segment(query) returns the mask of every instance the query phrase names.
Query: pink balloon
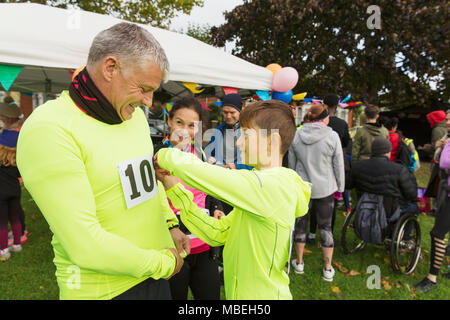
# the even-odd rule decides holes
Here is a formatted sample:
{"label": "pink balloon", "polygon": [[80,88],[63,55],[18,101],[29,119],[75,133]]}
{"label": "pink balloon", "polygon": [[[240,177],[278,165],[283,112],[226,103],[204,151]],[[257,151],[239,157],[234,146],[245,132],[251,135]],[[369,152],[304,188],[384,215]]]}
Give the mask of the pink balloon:
{"label": "pink balloon", "polygon": [[284,67],[275,74],[273,80],[272,88],[274,91],[285,92],[293,89],[296,85],[298,81],[299,77],[298,73],[294,68],[290,67]]}

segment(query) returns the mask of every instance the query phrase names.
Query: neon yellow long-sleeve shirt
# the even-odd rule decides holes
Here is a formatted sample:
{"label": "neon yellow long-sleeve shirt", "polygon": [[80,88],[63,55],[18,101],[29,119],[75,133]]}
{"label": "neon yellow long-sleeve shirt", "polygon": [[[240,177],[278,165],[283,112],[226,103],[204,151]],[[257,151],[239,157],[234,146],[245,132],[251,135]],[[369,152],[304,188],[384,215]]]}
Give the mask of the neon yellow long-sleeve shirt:
{"label": "neon yellow long-sleeve shirt", "polygon": [[192,193],[179,184],[167,191],[167,195],[174,206],[181,211],[181,218],[186,227],[202,240],[213,246],[224,245],[224,277],[226,298],[231,300],[238,299],[292,299],[289,287],[289,279],[284,269],[289,257],[290,239],[291,231],[297,217],[307,214],[311,190],[309,184],[303,181],[294,170],[278,167],[261,171],[231,170],[207,164],[188,154],[175,149],[163,149],[158,152],[158,164],[182,180],[185,184],[202,191],[228,203],[234,207],[233,211],[219,220],[212,218],[200,210],[192,201]]}
{"label": "neon yellow long-sleeve shirt", "polygon": [[37,108],[25,122],[19,136],[17,151],[17,163],[25,185],[43,214],[53,233],[54,260],[61,299],[111,299],[150,277],[156,279],[169,277],[175,268],[175,256],[165,248],[174,247],[167,223],[174,223],[177,219],[168,205],[164,189],[155,179],[152,159],[153,149],[148,125],[143,111],[137,108],[131,120],[115,125],[109,125],[89,117],[77,108],[66,91],[59,98],[48,102]]}

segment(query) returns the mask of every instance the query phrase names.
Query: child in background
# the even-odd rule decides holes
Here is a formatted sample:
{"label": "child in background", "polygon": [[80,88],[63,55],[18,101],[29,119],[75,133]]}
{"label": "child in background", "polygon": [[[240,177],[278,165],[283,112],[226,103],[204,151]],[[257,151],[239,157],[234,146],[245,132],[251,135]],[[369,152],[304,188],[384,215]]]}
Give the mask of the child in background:
{"label": "child in background", "polygon": [[[253,171],[243,170],[231,170],[201,162],[196,156],[173,149],[162,149],[155,156],[157,176],[162,182],[173,205],[181,210],[181,219],[188,229],[204,241],[213,246],[224,245],[224,270],[225,292],[227,299],[293,299],[289,287],[289,278],[284,269],[289,260],[291,245],[291,234],[296,218],[307,214],[311,188],[293,170],[281,167],[283,156],[289,148],[296,131],[294,118],[289,107],[283,102],[271,100],[252,103],[245,108],[240,117],[242,133],[237,142],[244,163],[255,167]],[[234,209],[230,214],[218,220],[203,213],[192,201],[193,195],[168,174],[167,170],[188,185],[213,196],[232,205]]]}
{"label": "child in background", "polygon": [[[22,231],[23,233],[20,217],[22,211],[21,202],[21,191],[19,181],[20,174],[16,165],[16,149],[19,132],[17,130],[21,123],[19,118],[22,113],[19,107],[12,103],[0,103],[0,119],[4,124],[2,132],[0,134],[0,261],[7,261],[10,257],[10,252],[18,252],[22,250],[21,243]],[[8,222],[10,223],[13,235],[13,243],[8,248]]]}

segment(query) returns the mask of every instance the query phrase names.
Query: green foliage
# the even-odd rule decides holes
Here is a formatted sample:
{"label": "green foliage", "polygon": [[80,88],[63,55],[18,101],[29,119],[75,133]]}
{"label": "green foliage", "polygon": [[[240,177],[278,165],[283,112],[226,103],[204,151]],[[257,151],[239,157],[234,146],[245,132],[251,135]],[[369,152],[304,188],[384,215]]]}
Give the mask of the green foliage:
{"label": "green foliage", "polygon": [[[299,71],[300,79],[296,88],[298,92],[308,91],[316,95],[322,96],[329,92],[337,92],[344,96],[347,92],[352,92],[352,99],[380,104],[382,99],[385,104],[399,107],[413,103],[425,105],[434,99],[446,101],[450,98],[449,79],[450,74],[449,61],[450,49],[449,9],[448,2],[444,0],[426,1],[383,0],[375,2],[371,0],[349,0],[337,1],[315,0],[246,0],[243,5],[238,6],[230,12],[225,13],[226,23],[219,27],[212,27],[213,44],[222,48],[227,41],[236,41],[236,46],[232,53],[254,63],[265,66],[271,63],[294,67]],[[367,21],[371,15],[366,12],[367,8],[375,3],[381,10],[381,30],[368,28]],[[436,88],[430,86],[430,81],[436,83]]]}
{"label": "green foliage", "polygon": [[207,44],[211,45],[212,43],[211,30],[211,26],[208,24],[202,25],[189,23],[186,33],[187,35],[206,43]]}
{"label": "green foliage", "polygon": [[205,0],[154,0],[146,1],[142,0],[136,1],[128,0],[124,1],[114,0],[109,1],[99,0],[92,1],[90,0],[34,0],[30,1],[22,0],[0,0],[0,3],[12,3],[29,2],[42,4],[62,8],[70,8],[74,7],[83,10],[112,16],[129,21],[138,23],[147,24],[158,27],[168,28],[170,24],[170,20],[176,16],[180,12],[186,14],[190,13],[194,6],[203,6]]}

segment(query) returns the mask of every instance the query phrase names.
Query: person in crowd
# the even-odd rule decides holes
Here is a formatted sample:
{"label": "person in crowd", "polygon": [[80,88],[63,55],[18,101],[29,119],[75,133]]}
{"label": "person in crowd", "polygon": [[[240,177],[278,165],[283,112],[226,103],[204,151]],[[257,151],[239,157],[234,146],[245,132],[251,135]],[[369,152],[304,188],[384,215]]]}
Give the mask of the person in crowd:
{"label": "person in crowd", "polygon": [[[21,109],[14,104],[13,103],[0,103],[0,120],[3,124],[3,129],[0,134],[0,261],[5,261],[9,259],[12,252],[20,252],[22,249],[22,225],[20,216],[22,212],[21,201],[21,190],[19,180],[20,174],[16,162],[16,151],[17,143],[21,121],[19,118],[22,114]],[[13,237],[13,242],[9,248],[8,243],[8,221],[11,225]]]}
{"label": "person in crowd", "polygon": [[417,203],[417,183],[414,174],[409,171],[408,168],[398,163],[389,161],[392,146],[389,140],[383,137],[376,137],[371,145],[371,158],[353,163],[351,172],[350,187],[355,188],[359,197],[364,192],[383,196],[383,203],[388,220],[394,214],[399,206],[401,209],[401,214],[408,212],[418,214],[419,210]]}
{"label": "person in crowd", "polygon": [[[345,150],[348,146],[350,140],[349,129],[346,121],[335,116],[339,102],[339,96],[335,94],[327,94],[324,98],[323,102],[328,108],[330,116],[328,126],[332,128],[339,136],[343,150],[344,162],[344,166],[346,174],[350,171],[350,164],[347,157],[346,158]],[[348,212],[350,208],[349,194],[346,188],[343,193],[335,192],[332,224],[332,230],[334,234],[334,229],[338,199],[343,198],[346,209]],[[315,215],[313,212],[310,217],[310,230],[307,236],[307,244],[315,244],[315,240],[317,225],[317,220]],[[339,245],[339,241],[334,238],[334,245],[335,247]]]}
{"label": "person in crowd", "polygon": [[[430,234],[431,238],[430,265],[429,274],[420,282],[414,287],[421,292],[427,292],[434,288],[438,285],[437,279],[441,265],[442,265],[446,251],[445,242],[445,236],[450,230],[450,108],[446,114],[446,119],[445,123],[447,132],[447,136],[443,139],[438,140],[435,145],[439,156],[439,161],[436,165],[440,167],[439,175],[440,179],[438,195],[436,199],[436,207],[435,222]],[[443,278],[450,279],[450,272],[442,275]]]}
{"label": "person in crowd", "polygon": [[168,278],[178,273],[184,263],[181,254],[190,254],[190,240],[178,227],[178,220],[168,204],[163,186],[156,181],[153,163],[153,145],[150,136],[150,129],[141,105],[152,106],[153,93],[167,76],[169,65],[165,52],[155,38],[146,29],[130,23],[118,23],[96,35],[90,47],[86,66],[74,78],[68,91],[63,91],[61,96],[38,107],[25,122],[19,135],[17,151],[17,163],[25,185],[47,221],[54,235],[52,243],[55,255],[56,275],[61,299],[171,299]]}
{"label": "person in crowd", "polygon": [[290,146],[296,130],[291,110],[284,102],[273,100],[256,102],[247,106],[241,115],[242,134],[237,142],[243,162],[256,168],[252,170],[229,170],[202,162],[196,156],[174,149],[161,149],[155,157],[158,167],[181,179],[186,184],[229,203],[235,208],[230,214],[218,220],[206,215],[192,201],[194,196],[172,177],[165,175],[159,175],[167,191],[167,195],[175,207],[181,210],[181,219],[187,228],[208,244],[216,246],[224,245],[225,295],[227,299],[292,299],[289,287],[289,278],[284,269],[289,260],[291,230],[297,217],[307,214],[310,192],[310,186],[299,177],[293,170],[281,167],[283,155]]}
{"label": "person in crowd", "polygon": [[[189,237],[191,241],[191,254],[185,258],[185,262],[180,272],[169,280],[173,300],[187,300],[188,296],[188,288],[190,288],[195,299],[198,300],[220,300],[220,285],[218,267],[217,263],[213,259],[213,255],[209,245],[199,239],[191,233]],[[196,150],[193,142],[198,127],[201,123],[202,115],[202,107],[199,101],[193,97],[189,96],[178,99],[175,101],[168,117],[169,135],[164,138],[161,146],[155,146],[155,153],[164,148],[175,148],[179,150],[193,154],[204,161],[206,161],[203,150]],[[200,191],[185,185],[180,179],[179,181],[182,185],[193,194],[193,201],[200,208],[209,214],[209,210],[206,207],[206,194]],[[184,225],[180,221],[180,228],[184,233],[188,234],[189,232]],[[175,214],[179,215],[179,211],[170,203],[171,207]],[[219,201],[212,198],[212,200]]]}
{"label": "person in crowd", "polygon": [[364,115],[366,116],[366,121],[364,125],[356,131],[356,133],[353,139],[352,152],[352,164],[357,161],[362,160],[369,159],[371,156],[371,145],[373,141],[376,137],[383,137],[389,140],[389,133],[387,129],[382,125],[378,122],[380,110],[377,106],[373,105],[367,105],[364,111]]}
{"label": "person in crowd", "polygon": [[427,114],[426,116],[432,130],[431,135],[431,143],[423,146],[424,151],[428,153],[433,163],[437,161],[433,160],[435,153],[437,148],[436,143],[447,136],[446,121],[446,113],[442,110],[437,110],[439,111],[434,111]]}
{"label": "person in crowd", "polygon": [[395,117],[390,118],[388,117],[383,117],[380,122],[388,129],[389,135],[389,140],[392,146],[391,155],[389,160],[393,162],[401,162],[401,160],[396,158],[399,152],[400,147],[400,143],[404,143],[409,150],[410,154],[414,156],[412,167],[409,166],[411,171],[417,171],[420,167],[420,162],[419,157],[412,139],[407,138],[403,136],[403,134],[398,131],[399,118]]}
{"label": "person in crowd", "polygon": [[345,185],[344,160],[343,151],[338,134],[329,127],[329,115],[327,107],[321,104],[311,106],[307,114],[307,122],[296,134],[289,153],[289,166],[297,172],[303,180],[312,183],[310,208],[308,214],[304,217],[297,219],[294,232],[295,246],[297,257],[291,261],[295,272],[299,274],[304,274],[304,265],[303,254],[306,242],[306,234],[309,215],[315,214],[319,229],[324,260],[323,279],[332,282],[335,273],[332,264],[334,242],[332,230],[332,224],[334,205],[334,192],[343,192]]}

